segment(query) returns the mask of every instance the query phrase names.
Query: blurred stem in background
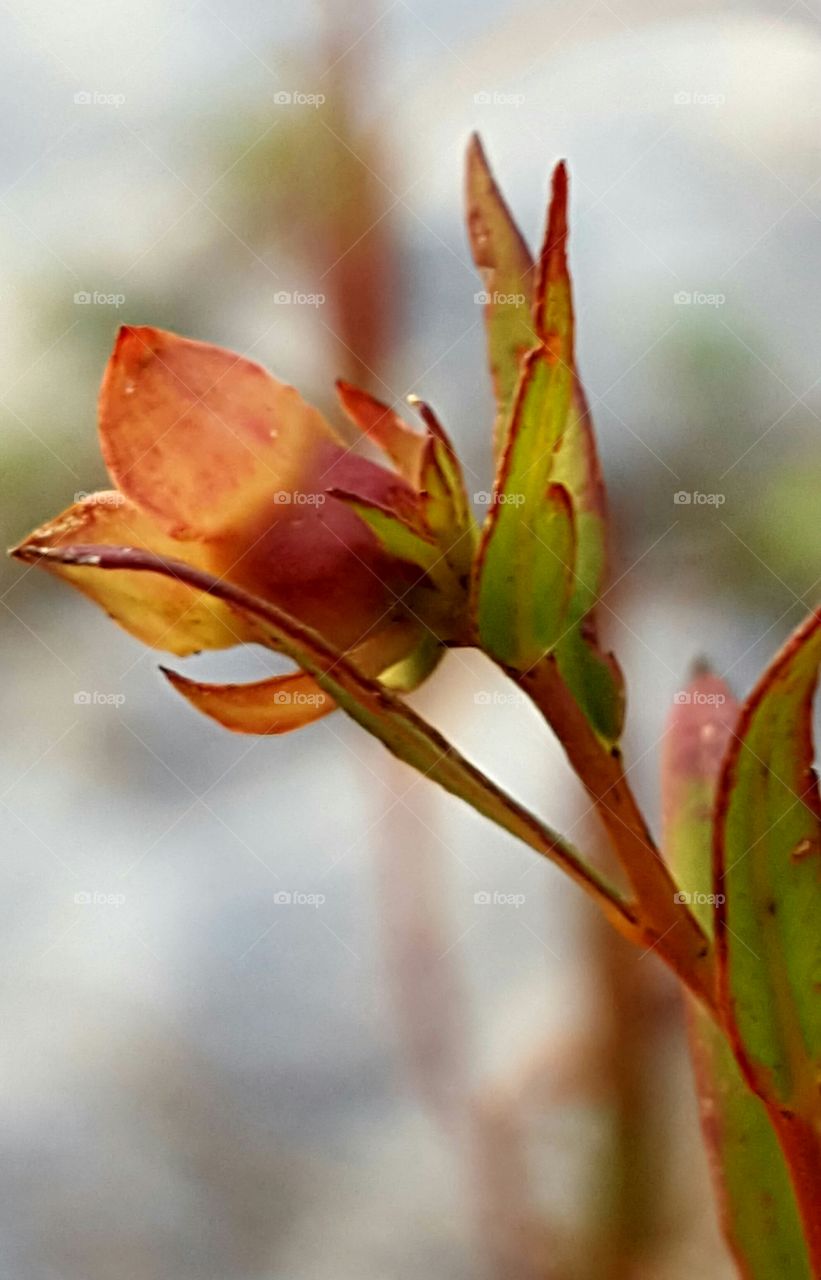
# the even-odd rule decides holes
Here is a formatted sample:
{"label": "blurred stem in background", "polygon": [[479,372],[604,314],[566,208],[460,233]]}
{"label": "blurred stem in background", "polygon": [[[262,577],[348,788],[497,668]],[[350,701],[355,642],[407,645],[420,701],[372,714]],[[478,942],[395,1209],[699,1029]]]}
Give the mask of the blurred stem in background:
{"label": "blurred stem in background", "polygon": [[[618,936],[585,902],[579,905],[588,1005],[580,1028],[542,1038],[534,1015],[532,1048],[489,1075],[481,1058],[498,1050],[495,1032],[505,1036],[485,991],[480,1032],[471,1011],[477,994],[458,955],[465,932],[447,903],[454,900],[444,868],[449,852],[438,834],[437,800],[426,791],[414,788],[414,814],[401,802],[391,814],[390,845],[376,850],[377,907],[384,939],[388,981],[408,1078],[449,1146],[476,1248],[493,1280],[634,1280],[641,1276],[666,1274],[671,1192],[666,1175],[674,1161],[660,1049],[677,1032],[679,1001],[667,975]],[[570,1118],[570,1143],[585,1152],[579,1176],[586,1198],[578,1221],[566,1219],[563,1164],[568,1154],[563,1112]],[[393,761],[387,761],[385,778],[392,791],[402,795],[406,774]]]}
{"label": "blurred stem in background", "polygon": [[[266,102],[248,104],[240,126],[219,162],[226,172],[218,190],[222,214],[241,239],[264,263],[275,258],[277,278],[270,278],[271,293],[295,288],[324,297],[324,303],[312,311],[320,338],[330,343],[330,351],[320,362],[336,376],[386,397],[386,369],[396,344],[400,271],[392,227],[398,201],[392,194],[393,182],[384,178],[388,154],[376,126],[370,123],[366,86],[378,82],[373,63],[373,38],[361,33],[376,25],[370,2],[343,14],[338,5],[326,0],[321,5],[315,48],[301,76],[320,101],[314,108],[273,107]],[[222,255],[222,238],[217,236],[207,252],[209,263]],[[314,399],[331,401],[330,378],[318,388]],[[315,377],[317,361],[309,371]],[[192,264],[198,274],[202,263]]]}
{"label": "blurred stem in background", "polygon": [[658,1181],[664,1170],[666,1152],[658,1129],[661,1119],[655,1105],[656,1093],[649,1087],[657,1061],[658,1025],[664,1014],[663,986],[667,975],[659,975],[655,967],[584,904],[589,966],[601,1007],[592,1020],[590,1052],[600,1073],[604,1105],[602,1157],[595,1174],[600,1193],[594,1197],[590,1225],[590,1252],[585,1280],[630,1280],[639,1274],[639,1264],[658,1253],[661,1236],[659,1210],[664,1197]]}
{"label": "blurred stem in background", "polygon": [[324,0],[325,19],[320,50],[333,118],[330,122],[320,115],[319,123],[337,145],[332,151],[327,178],[328,199],[320,212],[320,239],[328,263],[320,279],[328,283],[333,301],[333,325],[338,341],[336,376],[373,391],[385,390],[382,378],[396,339],[397,299],[400,295],[400,260],[390,215],[394,203],[389,185],[379,176],[385,171],[387,151],[377,130],[363,124],[364,86],[376,79],[367,75],[373,42],[359,37],[376,21],[371,0],[355,7],[356,21],[339,22],[338,6]]}

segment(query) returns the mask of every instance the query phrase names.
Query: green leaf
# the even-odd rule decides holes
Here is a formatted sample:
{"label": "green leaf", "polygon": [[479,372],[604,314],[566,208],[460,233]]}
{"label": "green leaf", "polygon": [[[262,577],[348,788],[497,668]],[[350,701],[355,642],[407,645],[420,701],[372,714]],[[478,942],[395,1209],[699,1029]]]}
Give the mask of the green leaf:
{"label": "green leaf", "polygon": [[469,142],[466,160],[466,215],[471,252],[484,284],[484,305],[490,365],[497,405],[494,439],[497,454],[502,447],[506,425],[518,380],[522,356],[537,343],[531,312],[534,277],[533,259],[494,179],[478,136],[473,134]]}
{"label": "green leaf", "polygon": [[556,656],[560,672],[591,725],[608,747],[619,741],[623,727],[625,702],[623,676],[613,655],[602,650],[597,633],[595,607],[604,589],[607,563],[605,496],[589,412],[578,380],[566,427],[555,457],[553,475],[571,494],[576,533],[576,552],[572,593],[564,633],[556,647]]}
{"label": "green leaf", "polygon": [[424,571],[431,569],[441,558],[441,553],[434,539],[403,522],[396,513],[359,496],[333,487],[328,492],[330,496],[344,503],[354,511],[373,533],[384,550],[391,556],[415,565]]}
{"label": "green leaf", "polygon": [[619,742],[624,723],[625,703],[622,673],[613,655],[602,651],[597,640],[594,626],[590,623],[580,626],[567,626],[564,635],[556,647],[556,656],[560,674],[594,731],[608,750]]}
{"label": "green leaf", "polygon": [[[763,1102],[750,1090],[724,1034],[699,1003],[687,997],[688,1031],[701,1107],[703,1129],[718,1194],[723,1229],[743,1275],[750,1280],[770,1280],[781,1276],[810,1280],[811,1271],[794,1196],[786,1164]],[[735,721],[735,707],[723,683],[704,673],[695,679],[670,718],[664,750],[664,849],[677,881],[708,936],[713,939],[715,908],[712,880],[712,817],[721,760]]]}
{"label": "green leaf", "polygon": [[561,867],[595,899],[612,924],[635,942],[646,936],[630,904],[559,835],[541,822],[476,769],[441,735],[385,687],[364,675],[342,654],[333,650],[320,636],[273,605],[222,578],[216,578],[184,562],[132,548],[101,546],[26,547],[22,557],[31,562],[54,562],[71,565],[92,574],[123,570],[153,573],[173,578],[197,592],[220,599],[249,624],[259,641],[289,657],[314,679],[356,722],[384,743],[390,752]]}
{"label": "green leaf", "polygon": [[567,489],[553,481],[555,455],[567,426],[574,384],[572,348],[573,321],[566,258],[566,179],[562,165],[556,171],[533,313],[540,339],[539,345],[524,355],[494,488],[493,501],[482,535],[477,561],[476,622],[481,645],[500,662],[523,672],[552,651],[563,634],[568,607],[574,590],[576,543],[572,503]]}
{"label": "green leaf", "polygon": [[[500,661],[523,671],[553,651],[561,676],[603,744],[610,749],[620,738],[624,715],[623,679],[613,656],[601,650],[593,612],[603,590],[606,567],[606,517],[603,486],[589,414],[574,362],[572,293],[567,263],[567,177],[563,164],[555,172],[551,205],[537,273],[525,274],[528,303],[533,312],[530,351],[511,336],[522,333],[509,313],[493,317],[489,330],[489,357],[496,381],[500,360],[510,378],[515,363],[519,377],[512,400],[497,396],[500,410],[509,402],[509,412],[501,434],[502,449],[492,506],[482,535],[474,585],[476,625],[481,643]],[[482,195],[484,263],[521,265],[523,241],[490,175],[482,152],[469,151],[469,173],[474,171],[474,189]],[[572,530],[559,518],[549,495],[559,487],[569,494]]]}
{"label": "green leaf", "polygon": [[[550,470],[548,466],[532,470],[528,477],[522,476],[522,489],[516,490],[514,480],[496,497],[477,556],[478,590],[476,610],[478,633],[483,649],[505,665],[525,672],[552,650],[562,635],[573,588],[575,533],[570,495],[563,486],[549,483],[543,472]],[[532,429],[538,430],[541,398],[537,371],[533,394],[522,396],[521,411]],[[539,360],[534,366],[539,372],[545,368]],[[527,490],[525,482],[537,481]]]}
{"label": "green leaf", "polygon": [[812,705],[821,653],[821,609],[806,620],[775,659],[744,706],[722,770],[717,803],[714,854],[715,893],[720,896],[716,934],[721,994],[729,1024],[748,1077],[762,1096],[790,1112],[807,1117],[817,1116],[821,1047],[821,804],[813,766]]}

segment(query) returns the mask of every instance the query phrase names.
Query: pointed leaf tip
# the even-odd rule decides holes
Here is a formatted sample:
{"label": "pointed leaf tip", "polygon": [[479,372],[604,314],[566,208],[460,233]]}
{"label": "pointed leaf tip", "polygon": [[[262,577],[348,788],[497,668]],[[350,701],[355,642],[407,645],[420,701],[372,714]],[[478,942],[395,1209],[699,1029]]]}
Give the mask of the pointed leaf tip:
{"label": "pointed leaf tip", "polygon": [[496,418],[494,426],[494,449],[498,456],[504,442],[504,434],[518,379],[521,359],[537,342],[532,320],[533,260],[529,249],[495,180],[479,137],[475,133],[469,140],[466,157],[465,189],[467,232],[472,257],[482,279],[483,291],[475,296],[475,301],[483,304],[487,338],[488,357],[496,402]]}
{"label": "pointed leaf tip", "polygon": [[564,161],[560,161],[554,169],[546,229],[539,256],[534,303],[534,326],[552,354],[572,364],[573,323],[569,271],[567,257],[568,223],[568,173]]}

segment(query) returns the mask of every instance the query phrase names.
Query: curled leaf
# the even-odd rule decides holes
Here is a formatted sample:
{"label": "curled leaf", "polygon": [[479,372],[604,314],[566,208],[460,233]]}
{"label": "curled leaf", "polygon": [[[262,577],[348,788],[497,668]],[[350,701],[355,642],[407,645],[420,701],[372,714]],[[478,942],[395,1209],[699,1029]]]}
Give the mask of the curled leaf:
{"label": "curled leaf", "polygon": [[[278,735],[306,726],[334,711],[337,704],[310,675],[300,671],[251,683],[204,683],[160,667],[172,686],[198,710],[231,731],[255,735]],[[418,637],[410,624],[394,623],[387,626],[355,647],[346,656],[361,672],[377,678],[385,688],[409,691],[417,687],[433,670],[442,656],[443,648],[429,632],[425,631]],[[189,588],[184,588],[190,597],[195,595]]]}
{"label": "curled leaf", "polygon": [[258,735],[275,735],[285,733],[312,723],[334,710],[336,705],[332,698],[324,692],[314,679],[300,672],[250,683],[222,684],[199,682],[163,667],[163,673],[173,687],[198,710],[233,732]]}

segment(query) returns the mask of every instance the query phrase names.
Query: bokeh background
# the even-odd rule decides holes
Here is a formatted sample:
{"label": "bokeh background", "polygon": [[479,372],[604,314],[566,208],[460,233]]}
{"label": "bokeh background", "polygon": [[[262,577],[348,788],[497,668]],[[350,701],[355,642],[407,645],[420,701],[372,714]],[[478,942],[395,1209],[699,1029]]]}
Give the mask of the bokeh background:
{"label": "bokeh background", "polygon": [[[462,450],[474,493],[490,488],[490,403],[481,316],[462,220],[461,164],[468,131],[478,127],[525,232],[538,239],[552,162],[569,158],[581,367],[593,407],[614,515],[613,580],[601,621],[629,676],[628,756],[637,790],[657,825],[659,743],[670,702],[701,654],[741,692],[819,594],[819,256],[821,252],[821,13],[817,0],[773,3],[385,0],[315,3],[3,0],[0,6],[1,519],[6,544],[105,480],[95,440],[95,392],[119,323],[152,323],[249,353],[331,412],[334,377],[356,379],[395,405],[413,391],[434,403]],[[0,1271],[11,1280],[378,1280],[430,1274],[448,1280],[672,1280],[733,1274],[717,1234],[675,993],[653,956],[628,955],[557,873],[396,763],[352,725],[335,716],[288,739],[240,739],[199,718],[162,683],[157,658],[45,575],[9,563],[2,571],[0,1051]],[[600,839],[554,742],[477,654],[453,654],[413,701],[490,773],[588,849]],[[190,661],[192,674],[253,678],[273,668],[270,655],[234,652]],[[320,905],[276,902],[280,892],[318,896]]]}

